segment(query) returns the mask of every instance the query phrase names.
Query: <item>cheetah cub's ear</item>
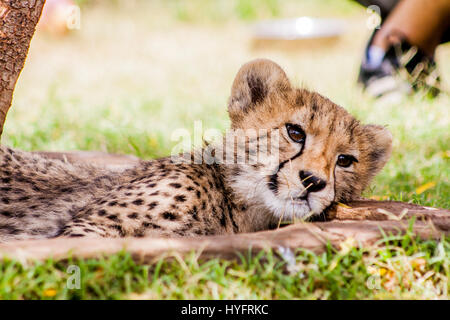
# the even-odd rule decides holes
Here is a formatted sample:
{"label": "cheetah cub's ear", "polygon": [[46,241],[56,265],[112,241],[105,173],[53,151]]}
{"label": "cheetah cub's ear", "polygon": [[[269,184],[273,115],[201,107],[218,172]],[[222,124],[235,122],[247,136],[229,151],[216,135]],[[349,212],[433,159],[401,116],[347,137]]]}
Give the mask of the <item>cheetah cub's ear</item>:
{"label": "cheetah cub's ear", "polygon": [[231,95],[228,105],[228,110],[230,118],[233,123],[239,122],[245,114],[254,109],[258,105],[264,102],[270,95],[284,92],[291,89],[290,83],[285,73],[279,65],[272,61],[267,59],[256,59],[245,64],[241,67],[236,76],[232,86]]}
{"label": "cheetah cub's ear", "polygon": [[377,125],[370,125],[364,125],[364,132],[366,133],[367,145],[367,155],[369,166],[368,170],[369,178],[370,179],[376,175],[384,166],[389,159],[391,154],[392,148],[392,135],[385,127]]}

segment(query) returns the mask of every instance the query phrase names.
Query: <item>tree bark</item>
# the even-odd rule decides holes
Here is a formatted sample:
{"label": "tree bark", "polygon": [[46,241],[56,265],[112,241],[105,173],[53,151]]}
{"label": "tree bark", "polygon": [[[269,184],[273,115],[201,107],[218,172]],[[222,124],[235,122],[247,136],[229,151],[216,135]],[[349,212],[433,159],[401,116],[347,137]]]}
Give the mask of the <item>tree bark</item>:
{"label": "tree bark", "polygon": [[45,0],[0,0],[0,138],[2,133],[6,115],[11,105],[14,88],[20,73],[23,68],[28,51],[31,39],[35,31],[36,26],[39,20]]}

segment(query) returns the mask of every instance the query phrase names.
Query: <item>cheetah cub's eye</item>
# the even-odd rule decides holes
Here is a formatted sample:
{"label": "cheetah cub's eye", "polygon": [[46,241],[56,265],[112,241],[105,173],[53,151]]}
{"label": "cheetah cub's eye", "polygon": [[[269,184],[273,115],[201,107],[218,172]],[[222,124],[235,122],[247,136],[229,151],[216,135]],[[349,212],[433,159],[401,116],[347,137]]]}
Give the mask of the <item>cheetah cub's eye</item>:
{"label": "cheetah cub's eye", "polygon": [[350,155],[339,155],[337,161],[337,165],[340,165],[338,166],[346,168],[348,167],[354,162],[358,162],[358,160],[354,157]]}
{"label": "cheetah cub's eye", "polygon": [[306,138],[306,134],[305,133],[300,126],[292,124],[286,124],[287,133],[292,140],[297,143],[304,143]]}

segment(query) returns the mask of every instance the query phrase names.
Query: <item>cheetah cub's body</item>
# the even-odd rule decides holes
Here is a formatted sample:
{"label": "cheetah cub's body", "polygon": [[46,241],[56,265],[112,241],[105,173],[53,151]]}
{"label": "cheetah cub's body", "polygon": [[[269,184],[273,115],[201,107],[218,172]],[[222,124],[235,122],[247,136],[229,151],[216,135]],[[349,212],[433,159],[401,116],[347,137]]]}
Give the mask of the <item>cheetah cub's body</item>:
{"label": "cheetah cub's body", "polygon": [[391,149],[391,135],[385,128],[374,125],[362,125],[343,109],[319,94],[302,89],[292,88],[283,70],[276,64],[268,60],[256,60],[242,66],[234,81],[228,107],[233,129],[244,133],[252,130],[259,133],[252,137],[244,136],[245,159],[251,159],[253,142],[262,140],[259,132],[265,132],[265,138],[277,137],[276,150],[266,153],[255,162],[237,160],[237,152],[233,145],[233,161],[217,162],[220,148],[210,152],[200,163],[187,163],[168,158],[141,162],[133,168],[120,172],[48,159],[41,156],[0,146],[0,242],[14,240],[59,237],[100,236],[104,237],[185,236],[225,234],[263,230],[280,220],[304,219],[315,214],[320,214],[337,201],[345,201],[358,197],[374,175],[383,167],[389,157]]}

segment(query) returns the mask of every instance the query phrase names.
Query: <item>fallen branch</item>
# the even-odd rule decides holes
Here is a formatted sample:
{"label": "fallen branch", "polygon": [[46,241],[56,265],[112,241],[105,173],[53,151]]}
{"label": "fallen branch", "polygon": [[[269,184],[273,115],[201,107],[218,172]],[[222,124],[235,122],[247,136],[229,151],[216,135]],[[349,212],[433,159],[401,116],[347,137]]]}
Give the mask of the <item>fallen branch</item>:
{"label": "fallen branch", "polygon": [[239,253],[247,254],[250,249],[254,252],[264,249],[276,249],[283,247],[292,249],[303,248],[319,253],[325,251],[328,243],[338,249],[343,241],[350,239],[358,246],[363,247],[371,245],[383,238],[383,234],[401,235],[409,229],[409,222],[406,216],[401,220],[391,220],[377,210],[381,209],[387,211],[396,216],[406,208],[418,218],[413,227],[413,233],[423,239],[439,239],[444,235],[450,235],[450,210],[436,209],[399,202],[382,202],[366,200],[350,203],[348,208],[338,206],[334,214],[336,219],[328,222],[300,223],[275,230],[236,235],[189,238],[135,238],[117,239],[95,238],[61,239],[22,241],[0,245],[0,259],[5,257],[17,259],[21,261],[52,258],[57,260],[65,259],[70,256],[76,258],[95,258],[105,255],[113,254],[125,250],[132,254],[136,261],[145,263],[171,253],[186,254],[194,251],[198,253],[201,258],[215,258],[236,259]]}

